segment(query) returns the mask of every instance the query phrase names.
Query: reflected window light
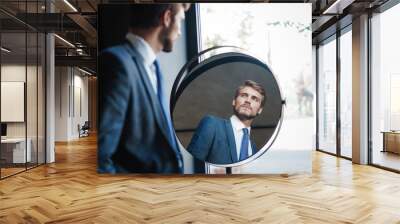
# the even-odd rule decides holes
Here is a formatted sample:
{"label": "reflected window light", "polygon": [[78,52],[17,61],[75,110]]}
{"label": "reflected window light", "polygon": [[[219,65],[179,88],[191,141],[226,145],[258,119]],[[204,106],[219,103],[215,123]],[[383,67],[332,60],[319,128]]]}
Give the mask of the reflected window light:
{"label": "reflected window light", "polygon": [[62,37],[56,34],[53,35],[63,42],[69,46],[73,48],[75,48],[75,45],[68,41]]}
{"label": "reflected window light", "polygon": [[92,73],[89,72],[85,70],[78,67],[78,70],[84,73],[84,74],[88,74],[86,75],[92,76]]}
{"label": "reflected window light", "polygon": [[0,47],[1,51],[8,53],[9,53],[12,51],[4,47],[1,47],[1,49]]}
{"label": "reflected window light", "polygon": [[78,12],[78,10],[67,0],[63,0],[66,5],[68,5],[68,7],[72,9],[74,12]]}

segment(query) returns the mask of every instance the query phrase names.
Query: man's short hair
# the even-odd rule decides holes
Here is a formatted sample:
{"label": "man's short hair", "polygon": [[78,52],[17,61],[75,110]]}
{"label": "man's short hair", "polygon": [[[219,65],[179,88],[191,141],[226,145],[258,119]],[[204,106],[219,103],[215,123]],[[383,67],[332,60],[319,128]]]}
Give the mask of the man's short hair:
{"label": "man's short hair", "polygon": [[129,24],[131,28],[147,28],[156,27],[160,25],[160,18],[166,10],[171,10],[174,16],[178,12],[180,7],[183,7],[184,11],[188,9],[190,5],[189,3],[160,3],[158,4],[134,4],[130,9],[130,22]]}
{"label": "man's short hair", "polygon": [[251,80],[246,80],[245,82],[236,89],[235,95],[235,99],[237,98],[241,90],[246,87],[250,87],[252,88],[261,94],[263,98],[262,97],[261,103],[261,107],[263,107],[265,103],[266,99],[265,88],[264,90],[263,86],[256,82]]}

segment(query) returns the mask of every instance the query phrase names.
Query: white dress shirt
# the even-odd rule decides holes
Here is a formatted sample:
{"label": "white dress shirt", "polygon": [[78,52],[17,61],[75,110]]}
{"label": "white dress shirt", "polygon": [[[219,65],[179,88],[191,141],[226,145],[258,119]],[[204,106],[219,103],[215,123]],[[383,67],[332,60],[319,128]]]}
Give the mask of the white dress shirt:
{"label": "white dress shirt", "polygon": [[[240,150],[242,142],[243,134],[243,128],[247,128],[248,129],[249,137],[251,128],[250,127],[246,127],[239,119],[236,115],[232,115],[230,119],[232,126],[235,139],[236,148],[237,156],[238,160],[240,157]],[[248,155],[249,156],[253,155],[252,154],[251,142],[249,138]]]}
{"label": "white dress shirt", "polygon": [[135,48],[138,52],[144,65],[147,74],[153,88],[157,96],[157,78],[155,65],[153,64],[156,58],[156,55],[153,50],[147,42],[141,37],[132,33],[128,32],[126,36],[126,38]]}

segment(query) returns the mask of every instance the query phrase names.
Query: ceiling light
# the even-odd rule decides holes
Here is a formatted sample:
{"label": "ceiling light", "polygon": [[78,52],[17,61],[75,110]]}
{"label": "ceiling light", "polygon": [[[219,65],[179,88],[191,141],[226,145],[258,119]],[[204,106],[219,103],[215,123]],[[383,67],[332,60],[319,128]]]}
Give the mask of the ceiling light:
{"label": "ceiling light", "polygon": [[67,4],[74,12],[78,12],[78,10],[67,0],[63,0],[65,4]]}
{"label": "ceiling light", "polygon": [[76,51],[78,54],[79,55],[83,55],[83,49],[77,48]]}
{"label": "ceiling light", "polygon": [[74,45],[70,42],[60,36],[56,34],[53,35],[62,41],[66,44],[73,48],[75,48],[75,45]]}
{"label": "ceiling light", "polygon": [[1,47],[1,49],[0,47],[1,51],[3,51],[7,53],[10,53],[12,51],[4,47]]}

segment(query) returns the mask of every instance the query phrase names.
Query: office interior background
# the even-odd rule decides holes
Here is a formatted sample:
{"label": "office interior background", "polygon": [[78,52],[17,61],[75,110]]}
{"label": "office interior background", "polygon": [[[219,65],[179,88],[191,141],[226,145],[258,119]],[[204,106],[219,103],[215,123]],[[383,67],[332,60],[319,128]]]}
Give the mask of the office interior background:
{"label": "office interior background", "polygon": [[[312,46],[310,66],[311,74],[299,72],[279,77],[288,96],[297,102],[295,107],[290,108],[288,120],[294,122],[292,140],[287,147],[303,147],[313,151],[313,155],[327,155],[338,160],[320,169],[337,169],[341,161],[349,161],[354,165],[345,167],[354,172],[356,164],[375,167],[372,172],[381,173],[385,170],[396,173],[400,172],[400,69],[398,61],[400,49],[400,29],[398,25],[400,18],[400,3],[395,0],[304,0],[291,3],[310,3],[312,23],[308,28],[304,24],[268,23],[270,34],[254,46],[250,46],[252,38],[251,25],[251,15],[243,13],[242,35],[249,38],[240,40],[235,44],[260,49],[270,49],[266,61],[272,65],[280,62],[272,60],[275,49],[267,44],[273,37],[274,29],[284,29],[301,34],[301,29],[310,29]],[[96,71],[97,49],[97,4],[115,2],[104,0],[1,0],[0,5],[1,124],[0,169],[1,186],[6,186],[7,182],[19,177],[29,178],[36,169],[68,162],[68,156],[85,152],[84,142],[95,142],[97,111],[97,75]],[[160,54],[161,64],[165,74],[177,74],[182,65],[203,47],[231,41],[223,38],[223,29],[220,35],[212,30],[207,30],[208,19],[218,12],[193,4],[187,15],[182,37],[176,45],[176,50],[169,55]],[[95,163],[96,149],[92,150],[87,159]],[[272,0],[269,3],[285,3],[288,1]],[[298,60],[302,60],[301,56],[296,56]],[[173,64],[169,58],[175,58]]]}

